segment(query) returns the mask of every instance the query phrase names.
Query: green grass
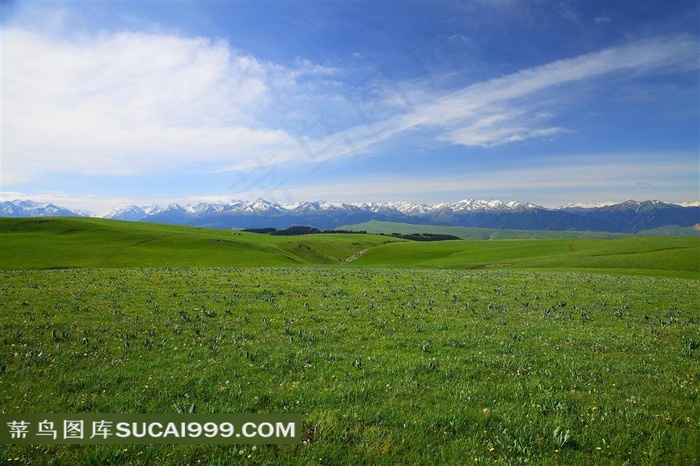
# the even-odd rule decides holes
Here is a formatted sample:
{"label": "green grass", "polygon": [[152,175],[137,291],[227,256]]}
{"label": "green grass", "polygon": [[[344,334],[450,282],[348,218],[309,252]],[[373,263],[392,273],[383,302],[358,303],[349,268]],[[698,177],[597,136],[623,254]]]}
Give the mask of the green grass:
{"label": "green grass", "polygon": [[110,267],[172,267],[344,265],[347,260],[361,252],[348,266],[443,268],[503,268],[645,274],[694,278],[700,278],[700,239],[687,237],[626,237],[614,239],[568,239],[413,242],[384,236],[353,234],[328,234],[287,237],[188,227],[94,219],[49,218],[45,219],[0,219],[0,269],[32,269]]}
{"label": "green grass", "polygon": [[700,310],[698,281],[650,277],[487,270],[426,270],[335,268],[191,268],[0,271],[0,376],[0,408],[9,413],[174,413],[180,410],[208,413],[294,412],[303,414],[306,443],[297,445],[252,447],[135,445],[129,446],[0,446],[0,460],[10,464],[468,464],[697,464],[700,460]]}
{"label": "green grass", "polygon": [[[510,239],[552,239],[573,238],[596,239],[607,239],[631,237],[636,235],[618,233],[590,231],[562,231],[528,230],[503,229],[447,226],[422,225],[393,222],[374,221],[342,226],[337,230],[365,231],[369,233],[390,235],[394,233],[407,234],[419,233],[448,234],[469,240]],[[640,232],[635,236],[700,236],[700,231],[692,227],[667,226]]]}
{"label": "green grass", "polygon": [[473,240],[506,239],[546,239],[569,238],[585,238],[590,239],[594,238],[607,239],[633,236],[620,233],[585,231],[561,231],[527,230],[484,228],[451,226],[423,225],[394,222],[374,221],[338,227],[339,230],[365,231],[369,233],[390,235],[394,233],[406,234],[419,233],[446,234],[456,236],[462,239]]}
{"label": "green grass", "polygon": [[373,247],[351,264],[355,266],[391,266],[431,268],[493,268],[584,271],[619,273],[632,273],[696,278],[700,277],[700,241],[695,238],[677,238],[633,237],[613,240],[585,239],[467,241],[420,242],[389,244]]}
{"label": "green grass", "polygon": [[398,240],[372,235],[315,235],[300,237],[269,236],[243,232],[98,219],[68,218],[16,219],[0,218],[0,269],[119,267],[238,266],[268,266],[326,264],[337,264],[363,249]]}
{"label": "green grass", "polygon": [[696,238],[639,238],[409,242],[381,236],[336,234],[289,237],[106,220],[104,219],[0,219],[0,413],[302,413],[306,440],[302,444],[273,446],[90,446],[0,445],[0,464],[220,464],[542,464],[547,465],[700,464],[700,241]]}

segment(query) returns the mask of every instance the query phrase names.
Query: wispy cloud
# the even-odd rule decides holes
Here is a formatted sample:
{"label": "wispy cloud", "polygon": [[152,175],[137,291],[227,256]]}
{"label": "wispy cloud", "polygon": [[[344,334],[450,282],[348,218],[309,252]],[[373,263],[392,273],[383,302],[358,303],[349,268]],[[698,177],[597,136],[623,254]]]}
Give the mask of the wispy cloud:
{"label": "wispy cloud", "polygon": [[[694,38],[682,35],[644,40],[528,69],[447,92],[435,92],[394,80],[388,73],[381,73],[351,89],[328,85],[336,94],[318,94],[317,80],[332,79],[340,70],[301,59],[292,68],[266,62],[236,50],[224,41],[150,33],[124,33],[80,36],[56,41],[19,29],[3,30],[2,81],[3,183],[10,186],[48,176],[56,171],[90,175],[129,175],[170,170],[207,172],[245,169],[274,154],[274,164],[291,163],[303,164],[375,151],[381,143],[394,141],[416,129],[425,129],[432,141],[464,146],[492,147],[524,140],[557,137],[569,129],[555,122],[556,112],[542,113],[543,96],[567,91],[578,83],[588,83],[609,76],[643,76],[653,73],[672,73],[698,69],[698,44]],[[355,123],[343,128],[334,127],[322,118],[309,120],[309,132],[291,128],[273,115],[284,112],[313,115],[324,102],[326,112],[355,111]]]}
{"label": "wispy cloud", "polygon": [[[533,137],[550,136],[561,131],[560,127],[538,126],[536,121],[525,122],[539,111],[538,99],[542,93],[560,90],[565,87],[615,74],[625,73],[629,78],[652,73],[669,73],[682,71],[697,70],[700,65],[698,57],[698,44],[692,37],[683,35],[638,41],[624,46],[615,47],[569,59],[561,60],[506,76],[470,85],[462,89],[448,93],[437,99],[416,105],[415,109],[382,124],[386,129],[381,137],[365,140],[364,146],[418,127],[428,127],[447,132],[443,138],[456,144],[492,146],[515,140],[521,140]],[[517,110],[519,118],[503,115],[510,110]]]}
{"label": "wispy cloud", "polygon": [[[552,137],[568,129],[546,122],[551,118],[542,118],[542,101],[550,100],[553,93],[568,94],[578,84],[605,86],[605,77],[632,79],[653,74],[675,73],[696,70],[700,67],[698,56],[699,47],[695,39],[687,34],[635,41],[623,46],[614,47],[568,59],[563,59],[508,75],[477,83],[424,100],[417,96],[429,96],[428,92],[400,92],[400,83],[390,83],[384,87],[388,97],[383,101],[374,99],[363,102],[360,109],[365,123],[316,141],[317,147],[328,147],[320,158],[340,157],[371,151],[379,144],[418,128],[428,129],[437,133],[436,139],[458,145],[489,147],[535,138]],[[339,145],[340,140],[353,142]]]}
{"label": "wispy cloud", "polygon": [[457,144],[468,146],[492,147],[510,143],[523,141],[528,139],[546,137],[553,137],[565,131],[564,128],[553,126],[536,127],[541,121],[547,119],[547,115],[537,114],[533,115],[522,111],[512,111],[508,113],[498,113],[477,119],[467,126],[458,128],[448,132],[440,139]]}

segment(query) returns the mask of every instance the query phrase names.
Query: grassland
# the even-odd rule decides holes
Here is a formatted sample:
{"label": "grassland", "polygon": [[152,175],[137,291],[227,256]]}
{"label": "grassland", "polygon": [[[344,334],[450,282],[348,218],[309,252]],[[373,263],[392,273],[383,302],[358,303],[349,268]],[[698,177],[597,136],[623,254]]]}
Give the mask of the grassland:
{"label": "grassland", "polygon": [[0,446],[1,457],[51,464],[288,464],[457,464],[486,462],[552,464],[697,464],[700,409],[700,334],[698,281],[645,277],[500,271],[332,269],[326,268],[166,269],[133,269],[6,271],[0,274],[2,347],[0,403],[7,412],[178,412],[298,412],[304,415],[307,444],[287,446],[230,447],[186,446]]}
{"label": "grassland", "polygon": [[[447,234],[468,240],[511,239],[550,239],[573,238],[598,239],[607,239],[628,237],[633,235],[619,233],[587,231],[559,231],[502,229],[469,227],[426,225],[379,221],[373,220],[372,221],[338,227],[338,230],[363,231],[373,234],[382,234],[391,235],[392,233],[407,234],[420,233]],[[673,228],[673,232],[685,231],[689,229],[680,230]]]}
{"label": "grassland", "polygon": [[374,221],[342,226],[337,230],[363,231],[374,234],[383,234],[390,235],[394,233],[404,234],[425,233],[454,235],[462,239],[473,240],[504,239],[557,239],[572,238],[595,239],[608,239],[638,236],[692,236],[696,237],[700,236],[700,231],[695,227],[666,226],[648,230],[644,230],[636,234],[589,231],[564,231],[503,229],[468,227],[424,225],[394,222]]}
{"label": "grassland", "polygon": [[674,238],[632,237],[612,240],[588,239],[523,240],[471,241],[450,241],[426,243],[406,243],[381,245],[370,249],[352,264],[356,266],[391,266],[433,268],[493,268],[579,271],[660,275],[696,278],[700,277],[700,241],[695,238]]}
{"label": "grassland", "polygon": [[[542,464],[547,465],[700,464],[700,285],[697,238],[658,238],[456,241],[420,244],[371,235],[318,235],[290,238],[191,228],[80,219],[2,219],[0,229],[0,411],[12,413],[302,413],[305,441],[299,445],[226,447],[201,445],[33,446],[0,445],[0,464],[176,464]],[[345,259],[364,252],[348,264]]]}
{"label": "grassland", "polygon": [[383,267],[440,268],[493,268],[576,271],[637,274],[700,278],[700,239],[687,237],[628,237],[613,239],[588,239],[572,238],[550,239],[425,242],[412,242],[379,235],[326,234],[289,237],[264,235],[242,232],[94,219],[55,219],[0,219],[0,269],[40,269],[63,268],[273,266],[341,265]]}
{"label": "grassland", "polygon": [[12,219],[0,218],[0,269],[116,267],[241,266],[327,265],[340,263],[357,252],[378,245],[399,240],[373,235],[312,235],[300,237],[273,236],[234,231],[97,219],[71,218]]}

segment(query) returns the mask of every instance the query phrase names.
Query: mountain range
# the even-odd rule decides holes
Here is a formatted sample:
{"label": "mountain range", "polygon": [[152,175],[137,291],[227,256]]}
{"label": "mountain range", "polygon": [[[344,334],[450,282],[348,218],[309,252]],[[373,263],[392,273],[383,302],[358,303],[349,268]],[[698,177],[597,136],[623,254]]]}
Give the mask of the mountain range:
{"label": "mountain range", "polygon": [[[477,227],[484,228],[565,231],[597,231],[633,233],[671,225],[689,227],[700,224],[700,206],[674,204],[653,200],[639,202],[632,200],[617,204],[590,207],[574,206],[547,208],[527,202],[469,199],[456,202],[432,205],[402,202],[340,204],[320,201],[283,204],[258,199],[253,201],[234,201],[222,203],[210,203],[202,202],[184,205],[172,204],[166,207],[133,205],[113,210],[105,218],[130,221],[139,221],[227,229],[260,228],[286,228],[296,225],[312,226],[321,229],[330,229],[375,220],[427,225]],[[9,217],[76,216],[89,216],[88,212],[72,210],[49,203],[39,203],[28,199],[0,202],[0,216]]]}
{"label": "mountain range", "polygon": [[90,216],[90,212],[79,210],[73,210],[50,203],[41,203],[30,200],[15,200],[11,201],[0,202],[0,217],[36,217],[59,216]]}

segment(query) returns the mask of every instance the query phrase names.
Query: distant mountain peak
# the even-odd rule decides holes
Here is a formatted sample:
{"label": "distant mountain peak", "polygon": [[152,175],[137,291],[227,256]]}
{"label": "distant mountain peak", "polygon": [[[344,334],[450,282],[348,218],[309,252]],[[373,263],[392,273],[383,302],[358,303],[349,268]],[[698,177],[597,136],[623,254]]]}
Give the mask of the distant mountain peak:
{"label": "distant mountain peak", "polygon": [[42,203],[31,200],[26,200],[14,199],[16,200],[0,202],[0,216],[5,217],[36,217],[59,216],[87,216],[87,213],[83,211],[75,211],[49,203]]}
{"label": "distant mountain peak", "polygon": [[[115,209],[104,217],[112,219],[188,225],[230,229],[251,228],[287,228],[297,225],[311,226],[321,229],[329,229],[375,220],[418,224],[463,226],[500,229],[559,230],[587,230],[631,233],[671,225],[690,227],[698,223],[700,210],[697,204],[683,206],[655,200],[641,201],[630,200],[620,203],[601,206],[573,205],[557,208],[546,208],[529,202],[471,198],[431,205],[406,201],[378,202],[365,202],[346,204],[323,201],[304,201],[291,204],[282,204],[259,198],[251,201],[235,200],[227,202],[195,202],[182,205],[174,203],[166,207],[131,205]],[[0,216],[11,217],[68,216],[85,215],[50,203],[40,203],[30,200],[14,200],[0,203]]]}

